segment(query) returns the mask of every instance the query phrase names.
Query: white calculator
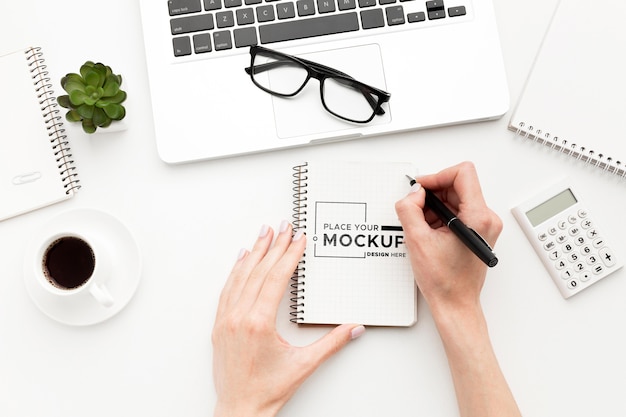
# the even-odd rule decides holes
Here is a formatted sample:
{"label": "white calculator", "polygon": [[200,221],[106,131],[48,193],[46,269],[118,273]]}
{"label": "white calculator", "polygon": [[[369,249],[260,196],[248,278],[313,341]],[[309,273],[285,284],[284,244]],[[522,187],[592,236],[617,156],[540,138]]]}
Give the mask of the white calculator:
{"label": "white calculator", "polygon": [[622,267],[623,263],[613,251],[604,234],[598,227],[594,218],[567,180],[563,180],[516,207],[512,208],[512,212],[564,298],[569,298]]}

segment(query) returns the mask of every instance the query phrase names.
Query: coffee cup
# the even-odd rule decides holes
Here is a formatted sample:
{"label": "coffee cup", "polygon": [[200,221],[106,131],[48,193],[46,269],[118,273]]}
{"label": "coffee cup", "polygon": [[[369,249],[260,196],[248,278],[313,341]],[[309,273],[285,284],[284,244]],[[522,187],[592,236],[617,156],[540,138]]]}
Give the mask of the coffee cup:
{"label": "coffee cup", "polygon": [[96,237],[74,232],[61,232],[52,235],[42,240],[38,248],[34,267],[37,281],[48,293],[60,297],[83,297],[87,295],[104,307],[109,308],[115,303],[106,285],[111,275],[111,259],[106,247]]}

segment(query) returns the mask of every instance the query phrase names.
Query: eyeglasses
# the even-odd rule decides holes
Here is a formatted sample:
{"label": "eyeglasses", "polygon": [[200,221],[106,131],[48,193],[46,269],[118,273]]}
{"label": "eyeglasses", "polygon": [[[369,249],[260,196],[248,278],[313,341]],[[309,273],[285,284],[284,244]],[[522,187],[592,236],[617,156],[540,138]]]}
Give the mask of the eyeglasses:
{"label": "eyeglasses", "polygon": [[382,105],[390,100],[390,94],[384,91],[358,81],[346,74],[335,69],[310,61],[258,46],[251,46],[250,50],[251,58],[251,65],[245,69],[256,86],[270,94],[281,97],[292,97],[299,93],[311,78],[319,79],[321,100],[325,109],[338,118],[355,123],[368,123],[377,115],[385,115]]}

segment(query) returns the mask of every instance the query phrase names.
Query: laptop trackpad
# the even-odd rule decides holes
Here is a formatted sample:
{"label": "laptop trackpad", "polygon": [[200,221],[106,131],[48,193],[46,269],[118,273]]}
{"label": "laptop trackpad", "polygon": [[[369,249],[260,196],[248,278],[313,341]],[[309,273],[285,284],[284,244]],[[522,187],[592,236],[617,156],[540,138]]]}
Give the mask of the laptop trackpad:
{"label": "laptop trackpad", "polygon": [[[384,104],[385,114],[375,116],[373,120],[366,124],[357,124],[345,121],[334,116],[326,111],[321,102],[319,83],[316,79],[311,79],[299,94],[290,98],[284,98],[272,96],[277,134],[281,138],[286,138],[331,132],[337,132],[337,135],[343,136],[350,133],[349,130],[365,126],[390,123],[391,118],[391,111],[388,103]],[[367,45],[303,54],[297,56],[334,68],[345,73],[357,80],[377,88],[387,91],[381,54],[379,45],[375,44]]]}

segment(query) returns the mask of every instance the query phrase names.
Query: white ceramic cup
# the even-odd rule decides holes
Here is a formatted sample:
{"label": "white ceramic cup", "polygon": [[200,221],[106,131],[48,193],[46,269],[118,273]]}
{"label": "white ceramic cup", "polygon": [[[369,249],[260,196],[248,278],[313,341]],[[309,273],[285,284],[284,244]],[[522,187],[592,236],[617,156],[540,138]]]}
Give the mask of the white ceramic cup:
{"label": "white ceramic cup", "polygon": [[[37,281],[47,292],[60,298],[81,297],[89,296],[96,302],[107,308],[114,304],[114,300],[107,288],[106,283],[110,279],[112,267],[110,254],[105,245],[94,236],[89,236],[74,232],[60,232],[43,239],[38,248],[34,261],[34,269]],[[67,281],[66,278],[56,280],[54,271],[65,270],[77,266],[68,264],[80,262],[78,256],[72,256],[71,252],[62,258],[57,255],[51,255],[51,248],[56,247],[58,254],[59,248],[58,243],[65,239],[79,239],[88,245],[83,247],[83,254],[85,248],[90,248],[93,258],[93,273],[84,273],[82,278],[75,280],[83,283],[74,287],[69,288],[60,283]],[[57,268],[47,268],[46,264],[55,257]],[[68,240],[63,241],[66,245]],[[91,269],[87,267],[82,269]]]}

